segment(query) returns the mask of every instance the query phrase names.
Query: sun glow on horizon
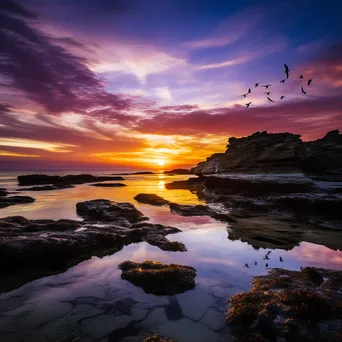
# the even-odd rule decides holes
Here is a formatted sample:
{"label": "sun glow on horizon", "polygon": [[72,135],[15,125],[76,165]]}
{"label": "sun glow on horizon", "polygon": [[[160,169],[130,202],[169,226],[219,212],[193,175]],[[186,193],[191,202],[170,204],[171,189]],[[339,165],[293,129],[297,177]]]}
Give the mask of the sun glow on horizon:
{"label": "sun glow on horizon", "polygon": [[159,159],[155,161],[157,162],[156,163],[160,166],[164,166],[165,164],[165,160]]}

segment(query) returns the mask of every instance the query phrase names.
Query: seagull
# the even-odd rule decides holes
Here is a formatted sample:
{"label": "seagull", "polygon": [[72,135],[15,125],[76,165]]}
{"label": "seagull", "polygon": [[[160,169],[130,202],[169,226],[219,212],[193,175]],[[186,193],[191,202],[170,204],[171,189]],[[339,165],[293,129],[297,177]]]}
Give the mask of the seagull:
{"label": "seagull", "polygon": [[276,102],[274,101],[268,97],[266,98],[271,102]]}
{"label": "seagull", "polygon": [[271,92],[263,92],[267,95],[270,95]]}
{"label": "seagull", "polygon": [[281,263],[282,261],[283,263],[283,258],[281,257],[279,257]]}
{"label": "seagull", "polygon": [[309,87],[312,81],[311,77],[308,81],[308,85]]}
{"label": "seagull", "polygon": [[255,87],[258,87],[259,83],[257,83],[256,82]]}
{"label": "seagull", "polygon": [[268,255],[273,251],[268,251],[267,254]]}
{"label": "seagull", "polygon": [[251,90],[250,87],[247,94],[252,92],[251,91]]}
{"label": "seagull", "polygon": [[279,82],[281,83],[285,83],[285,80],[287,79],[284,79]]}
{"label": "seagull", "polygon": [[248,109],[249,107],[252,102],[248,102],[250,103],[245,104]]}
{"label": "seagull", "polygon": [[268,88],[268,87],[272,85],[269,84],[268,85],[264,85],[261,87],[265,87],[267,90]]}
{"label": "seagull", "polygon": [[248,93],[241,95],[241,96],[245,97],[249,94]]}
{"label": "seagull", "polygon": [[266,263],[265,267],[268,268],[268,263]]}
{"label": "seagull", "polygon": [[303,75],[300,75],[299,79],[303,79],[304,78]]}
{"label": "seagull", "polygon": [[246,262],[245,267],[249,268],[248,264]]}
{"label": "seagull", "polygon": [[285,63],[284,65],[285,69],[284,73],[286,74],[286,77],[288,80],[289,76],[289,71],[290,71],[287,65]]}
{"label": "seagull", "polygon": [[282,99],[286,96],[281,96],[280,99]]}
{"label": "seagull", "polygon": [[269,260],[268,254],[267,253],[263,259],[264,260]]}
{"label": "seagull", "polygon": [[255,265],[257,265],[257,262],[254,262]]}
{"label": "seagull", "polygon": [[303,94],[306,94],[306,90],[305,92],[302,86],[301,89],[301,90]]}

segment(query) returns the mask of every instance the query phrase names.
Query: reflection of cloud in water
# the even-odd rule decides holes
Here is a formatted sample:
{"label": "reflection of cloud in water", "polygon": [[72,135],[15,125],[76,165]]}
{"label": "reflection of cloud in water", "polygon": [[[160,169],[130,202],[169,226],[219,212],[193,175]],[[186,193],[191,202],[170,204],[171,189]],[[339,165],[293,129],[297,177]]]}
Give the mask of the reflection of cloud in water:
{"label": "reflection of cloud in water", "polygon": [[291,253],[291,255],[296,257],[298,261],[299,260],[308,263],[317,267],[333,268],[342,269],[342,251],[337,251],[333,250],[321,245],[317,245],[305,242],[302,242],[300,246],[295,248]]}

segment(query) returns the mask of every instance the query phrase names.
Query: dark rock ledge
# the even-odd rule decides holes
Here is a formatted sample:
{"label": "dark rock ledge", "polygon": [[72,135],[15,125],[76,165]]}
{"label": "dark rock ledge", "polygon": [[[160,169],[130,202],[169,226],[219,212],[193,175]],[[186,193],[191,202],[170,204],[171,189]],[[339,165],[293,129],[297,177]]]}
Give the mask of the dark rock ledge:
{"label": "dark rock ledge", "polygon": [[298,272],[281,269],[273,269],[267,275],[254,277],[252,289],[248,292],[237,294],[231,297],[226,319],[233,329],[233,333],[238,341],[283,341],[287,342],[298,341],[320,341],[325,342],[342,341],[342,271],[319,269],[307,267]]}
{"label": "dark rock ledge", "polygon": [[162,264],[159,262],[151,261],[147,261],[140,263],[129,261],[125,261],[118,266],[122,271],[121,279],[127,280],[133,284],[142,288],[147,293],[151,293],[157,295],[172,295],[185,292],[185,291],[193,289],[195,285],[196,270],[192,267],[172,264]]}
{"label": "dark rock ledge", "polygon": [[175,342],[175,340],[162,336],[158,334],[157,334],[150,336],[144,339],[143,342]]}
{"label": "dark rock ledge", "polygon": [[0,219],[0,271],[2,279],[0,286],[0,291],[6,291],[17,287],[29,281],[48,275],[61,272],[94,255],[103,256],[117,252],[127,245],[144,241],[166,251],[186,251],[186,247],[181,242],[170,242],[165,235],[181,232],[177,228],[143,222],[140,220],[143,216],[134,206],[128,203],[118,203],[105,200],[95,200],[78,203],[78,208],[92,217],[91,221],[55,220],[29,220],[20,216],[8,217]]}

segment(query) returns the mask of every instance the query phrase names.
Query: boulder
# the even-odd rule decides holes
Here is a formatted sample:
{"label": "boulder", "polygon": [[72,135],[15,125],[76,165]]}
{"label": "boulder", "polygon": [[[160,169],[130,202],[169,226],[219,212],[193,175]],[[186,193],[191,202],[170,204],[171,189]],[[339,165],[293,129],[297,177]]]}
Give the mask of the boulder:
{"label": "boulder", "polygon": [[130,203],[121,202],[121,203],[103,199],[98,199],[82,202],[76,203],[77,214],[89,220],[101,221],[108,222],[116,223],[120,225],[127,226],[131,224],[145,220],[149,220],[145,216]]}
{"label": "boulder", "polygon": [[79,184],[100,182],[104,181],[117,180],[124,180],[123,177],[117,176],[101,176],[99,177],[88,174],[73,175],[59,176],[53,176],[41,174],[33,174],[31,175],[23,175],[17,177],[19,185],[24,186],[36,185],[55,184]]}
{"label": "boulder", "polygon": [[305,268],[301,271],[292,271],[281,269],[272,269],[267,275],[257,276],[252,280],[253,286],[249,292],[239,293],[231,297],[226,319],[228,324],[232,326],[234,339],[246,341],[337,341],[341,338],[342,292],[337,288],[342,282],[342,271],[338,271],[312,268]]}
{"label": "boulder", "polygon": [[147,293],[151,293],[157,295],[173,295],[193,289],[195,285],[196,270],[192,267],[172,264],[161,264],[160,262],[148,261],[140,263],[129,261],[125,261],[118,266],[122,271],[121,279],[127,280],[133,284],[142,288]]}
{"label": "boulder", "polygon": [[53,185],[35,186],[34,187],[26,188],[20,188],[16,190],[18,191],[42,191],[57,190],[69,188],[73,188],[74,186],[70,184],[55,184]]}
{"label": "boulder", "polygon": [[12,196],[8,197],[0,197],[0,209],[3,208],[14,205],[21,204],[33,203],[35,200],[34,198],[27,196]]}
{"label": "boulder", "polygon": [[8,193],[6,189],[4,188],[0,188],[0,197],[4,197],[8,195]]}
{"label": "boulder", "polygon": [[159,206],[166,205],[170,202],[166,200],[160,196],[153,194],[141,193],[137,195],[133,198],[138,202],[153,205]]}
{"label": "boulder", "polygon": [[183,216],[211,216],[215,214],[214,211],[207,206],[205,205],[182,205],[175,203],[170,203],[169,205],[171,211],[179,214]]}

